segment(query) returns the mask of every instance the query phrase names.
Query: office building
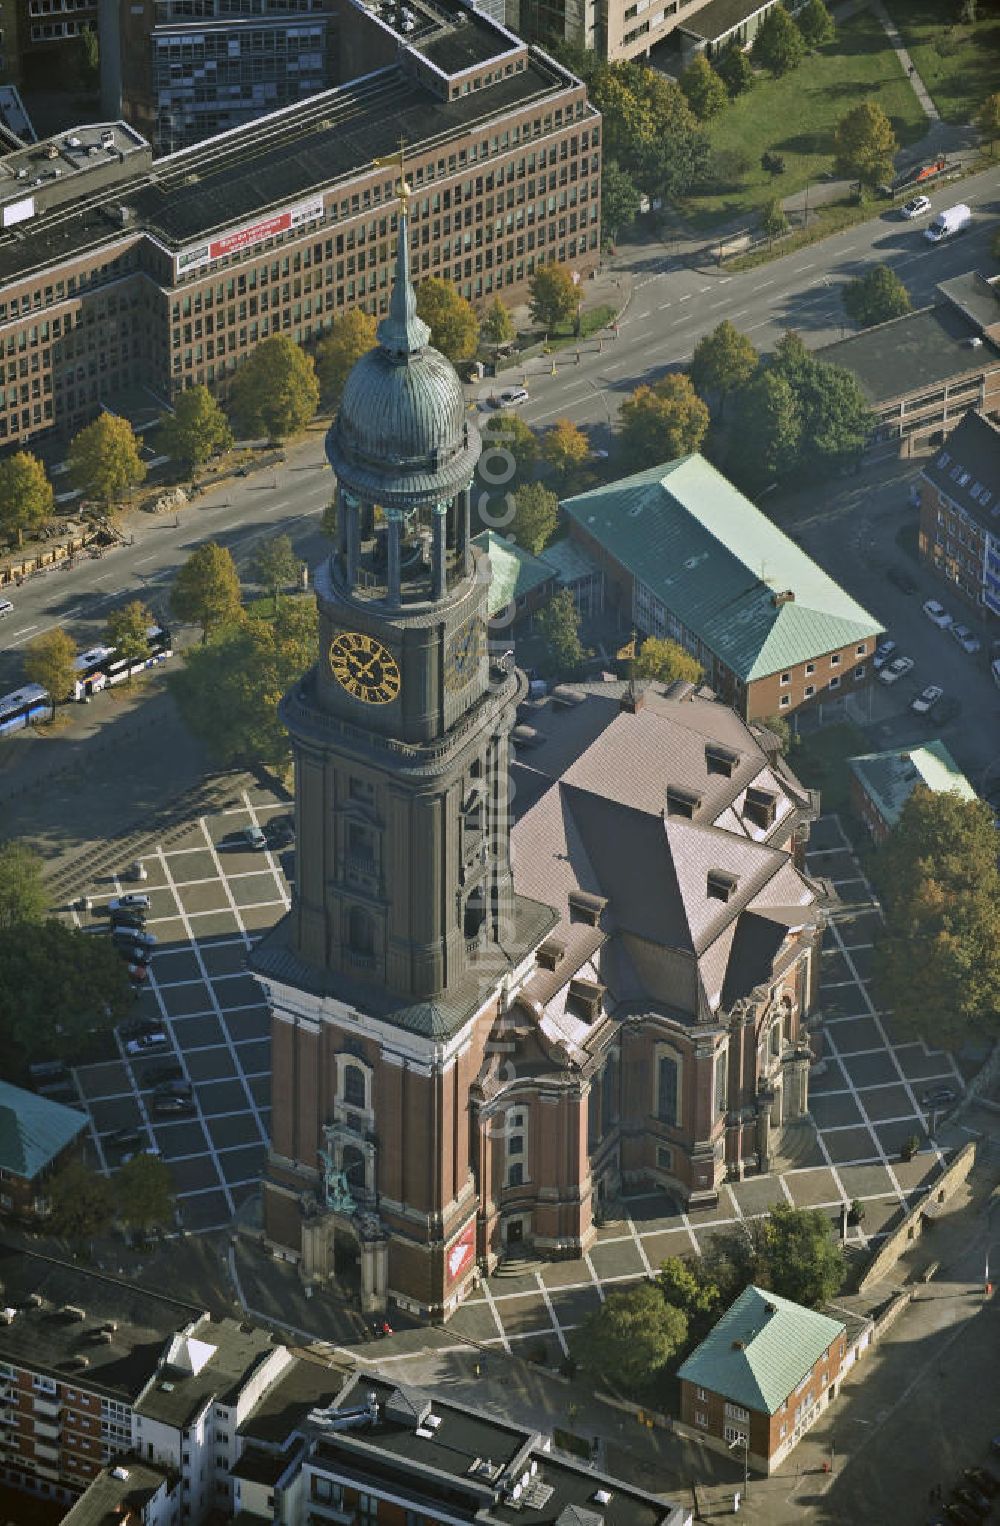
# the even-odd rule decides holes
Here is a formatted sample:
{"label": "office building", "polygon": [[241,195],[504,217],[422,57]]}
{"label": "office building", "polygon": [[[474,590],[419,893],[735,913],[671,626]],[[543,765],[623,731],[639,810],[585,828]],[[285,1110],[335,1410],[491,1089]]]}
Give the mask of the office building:
{"label": "office building", "polygon": [[946,582],[950,590],[994,625],[1000,614],[1000,425],[973,410],[967,413],[922,470],[919,486],[920,517],[919,548],[921,555]]}

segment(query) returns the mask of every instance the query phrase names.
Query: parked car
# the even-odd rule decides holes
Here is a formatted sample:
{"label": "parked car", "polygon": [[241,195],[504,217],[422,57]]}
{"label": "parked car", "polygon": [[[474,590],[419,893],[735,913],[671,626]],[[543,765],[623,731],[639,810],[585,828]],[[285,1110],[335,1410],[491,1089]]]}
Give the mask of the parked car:
{"label": "parked car", "polygon": [[139,963],[129,963],[127,966],[127,973],[130,980],[136,984],[141,983],[147,980],[149,973],[147,964],[143,962]]}
{"label": "parked car", "polygon": [[195,1114],[197,1110],[196,1103],[192,1099],[172,1096],[154,1096],[153,1103],[153,1111],[155,1115],[170,1115],[189,1116]]}
{"label": "parked car", "polygon": [[145,914],[140,910],[133,910],[125,909],[111,912],[111,931],[126,930],[144,931],[145,926]]}
{"label": "parked car", "polygon": [[159,1157],[161,1152],[158,1146],[151,1144],[147,1144],[139,1148],[123,1155],[120,1162],[122,1166],[126,1165],[138,1155],[146,1155],[154,1157]]}
{"label": "parked car", "polygon": [[922,606],[923,612],[931,622],[942,629],[948,629],[953,623],[953,618],[937,600],[929,599]]}
{"label": "parked car", "polygon": [[291,844],[294,840],[294,827],[292,819],[288,814],[273,819],[266,824],[264,831],[269,847],[279,850]]}
{"label": "parked car", "polygon": [[243,834],[244,839],[253,850],[260,851],[266,850],[268,845],[264,832],[259,826],[252,825],[245,828]]}
{"label": "parked car", "polygon": [[886,573],[887,578],[897,589],[905,594],[910,595],[916,592],[918,586],[916,581],[913,577],[905,568],[891,564]]}
{"label": "parked car", "polygon": [[113,928],[112,937],[116,943],[130,943],[141,947],[154,948],[158,942],[157,936],[142,929],[134,928]]}
{"label": "parked car", "polygon": [[967,1479],[986,1496],[993,1498],[1000,1490],[1000,1477],[984,1466],[977,1466],[964,1469],[963,1477]]}
{"label": "parked car", "polygon": [[156,1087],[154,1093],[154,1102],[161,1097],[179,1097],[189,1099],[193,1096],[193,1087],[189,1081],[173,1079],[161,1082]]}
{"label": "parked car", "polygon": [[950,628],[950,633],[966,653],[973,655],[981,651],[981,641],[967,625],[961,624],[953,624]]}
{"label": "parked car", "polygon": [[156,1051],[167,1047],[169,1042],[167,1036],[164,1032],[160,1031],[146,1034],[140,1037],[128,1041],[125,1046],[126,1054],[130,1056],[136,1056]]}
{"label": "parked car", "polygon": [[162,1083],[183,1079],[183,1070],[179,1064],[173,1062],[157,1063],[149,1067],[142,1073],[141,1082],[142,1087],[157,1086]]}
{"label": "parked car", "polygon": [[142,945],[126,939],[116,939],[114,945],[122,957],[128,962],[147,966],[151,958],[151,951]]}
{"label": "parked car", "polygon": [[141,1130],[133,1126],[125,1126],[114,1131],[108,1137],[110,1143],[124,1147],[133,1147],[141,1143],[144,1135]]}
{"label": "parked car", "polygon": [[953,696],[946,695],[935,703],[930,712],[929,718],[935,726],[944,726],[956,718],[961,712],[961,702]]}
{"label": "parked car", "polygon": [[57,1061],[42,1061],[29,1064],[29,1075],[33,1085],[40,1085],[67,1080],[70,1074],[64,1063]]}
{"label": "parked car", "polygon": [[873,660],[873,665],[876,671],[880,671],[898,649],[896,641],[886,638],[877,645]]}
{"label": "parked car", "polygon": [[132,910],[149,911],[151,902],[149,896],[143,893],[129,893],[109,900],[108,905],[109,914],[126,910]]}
{"label": "parked car", "polygon": [[879,672],[879,680],[886,685],[892,685],[911,672],[914,667],[914,660],[906,656],[902,656],[895,659]]}
{"label": "parked car", "polygon": [[939,1086],[926,1089],[921,1096],[921,1106],[938,1108],[948,1106],[955,1101],[956,1095],[954,1089],[944,1086]]}
{"label": "parked car", "polygon": [[161,1020],[154,1018],[137,1018],[128,1021],[120,1025],[119,1032],[124,1039],[140,1037],[146,1034],[164,1031]]}
{"label": "parked car", "polygon": [[942,687],[935,685],[930,685],[911,701],[910,709],[917,714],[927,714],[938,700],[942,699],[944,692]]}
{"label": "parked car", "polygon": [[952,1497],[955,1501],[967,1507],[978,1519],[983,1519],[990,1514],[992,1507],[991,1499],[970,1485],[962,1484],[953,1489]]}
{"label": "parked car", "polygon": [[917,195],[907,202],[901,207],[901,216],[908,221],[924,215],[930,211],[931,207],[930,199],[925,195]]}

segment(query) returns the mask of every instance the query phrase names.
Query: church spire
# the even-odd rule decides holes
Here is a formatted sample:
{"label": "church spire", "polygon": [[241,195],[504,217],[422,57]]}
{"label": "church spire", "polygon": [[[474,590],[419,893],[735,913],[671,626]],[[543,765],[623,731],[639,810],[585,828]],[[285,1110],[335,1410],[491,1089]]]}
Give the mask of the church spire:
{"label": "church spire", "polygon": [[[403,361],[426,346],[430,338],[430,329],[417,315],[416,294],[409,275],[408,207],[410,191],[404,172],[404,145],[401,139],[398,162],[399,174],[397,189],[400,204],[395,278],[388,314],[378,325],[377,334],[379,345],[394,360]],[[375,160],[376,164],[397,163],[393,160]]]}

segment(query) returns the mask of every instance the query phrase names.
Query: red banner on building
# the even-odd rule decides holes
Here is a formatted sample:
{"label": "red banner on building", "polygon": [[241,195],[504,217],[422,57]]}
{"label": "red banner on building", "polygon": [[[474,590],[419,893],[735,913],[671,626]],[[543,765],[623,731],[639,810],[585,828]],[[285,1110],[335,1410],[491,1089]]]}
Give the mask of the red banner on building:
{"label": "red banner on building", "polygon": [[447,1251],[447,1270],[449,1283],[455,1280],[466,1271],[475,1258],[476,1240],[476,1225],[474,1219],[462,1232]]}

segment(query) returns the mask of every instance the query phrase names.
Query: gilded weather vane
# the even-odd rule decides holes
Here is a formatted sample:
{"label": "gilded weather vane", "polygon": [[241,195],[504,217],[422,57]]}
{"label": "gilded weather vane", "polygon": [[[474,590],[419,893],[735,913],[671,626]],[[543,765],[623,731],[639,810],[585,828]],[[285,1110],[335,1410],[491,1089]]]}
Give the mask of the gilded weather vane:
{"label": "gilded weather vane", "polygon": [[405,155],[406,139],[400,136],[398,154],[373,159],[374,164],[378,167],[386,168],[391,166],[399,169],[399,177],[396,187],[397,194],[402,204],[402,211],[406,211],[411,189],[405,177]]}

